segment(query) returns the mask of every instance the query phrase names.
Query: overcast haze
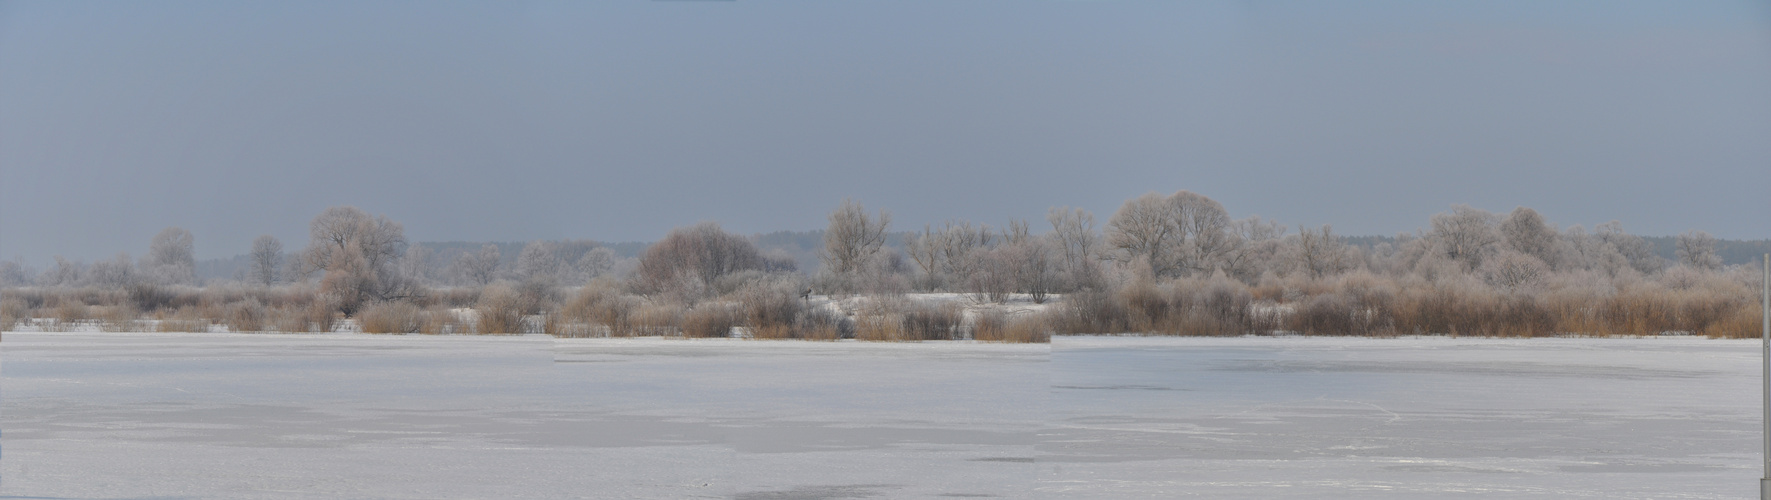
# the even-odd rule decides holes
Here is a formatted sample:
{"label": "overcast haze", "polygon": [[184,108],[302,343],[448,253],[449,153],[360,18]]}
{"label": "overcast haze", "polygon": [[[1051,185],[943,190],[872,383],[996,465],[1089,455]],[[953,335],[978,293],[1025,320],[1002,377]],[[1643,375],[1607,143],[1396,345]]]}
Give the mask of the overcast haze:
{"label": "overcast haze", "polygon": [[57,254],[85,260],[145,252],[151,235],[170,225],[192,230],[199,259],[244,253],[258,234],[279,235],[291,248],[305,245],[307,221],[327,206],[351,204],[402,222],[411,241],[589,238],[614,241],[653,240],[673,227],[712,219],[737,232],[815,229],[845,196],[894,213],[898,230],[955,217],[998,224],[1012,217],[1040,220],[1050,206],[1081,206],[1104,220],[1124,200],[1148,191],[1194,190],[1223,202],[1234,218],[1257,214],[1291,225],[1332,223],[1341,234],[1392,234],[1424,227],[1429,216],[1459,202],[1497,211],[1531,205],[1562,226],[1620,220],[1633,234],[1668,235],[1699,227],[1725,238],[1771,238],[1771,12],[1756,2],[929,2],[744,2],[455,3],[325,2],[0,3],[0,256],[40,263]]}

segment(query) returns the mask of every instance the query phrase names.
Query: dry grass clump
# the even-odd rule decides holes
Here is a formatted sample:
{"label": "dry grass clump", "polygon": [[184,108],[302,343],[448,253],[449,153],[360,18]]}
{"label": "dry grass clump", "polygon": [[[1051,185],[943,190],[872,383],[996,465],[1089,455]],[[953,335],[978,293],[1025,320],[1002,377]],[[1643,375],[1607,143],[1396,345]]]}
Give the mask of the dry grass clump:
{"label": "dry grass clump", "polygon": [[172,311],[162,310],[155,331],[164,332],[182,332],[201,333],[210,331],[211,321],[203,317],[196,306],[187,306]]}
{"label": "dry grass clump", "polygon": [[523,315],[524,299],[517,291],[497,284],[486,288],[482,293],[474,309],[478,314],[476,332],[482,334],[519,334],[524,333]]}
{"label": "dry grass clump", "polygon": [[1002,341],[1008,337],[1007,331],[1009,320],[1007,313],[996,310],[988,310],[979,312],[974,319],[971,330],[971,336],[973,340],[982,341]]}
{"label": "dry grass clump", "polygon": [[82,301],[76,298],[70,298],[59,301],[52,311],[53,317],[59,327],[66,329],[92,318],[91,308]]}
{"label": "dry grass clump", "polygon": [[903,326],[903,315],[895,313],[859,314],[855,320],[855,326],[854,339],[864,341],[900,341],[907,340]]}
{"label": "dry grass clump", "polygon": [[363,307],[357,314],[356,318],[358,326],[363,333],[386,334],[404,334],[420,332],[425,324],[424,312],[416,305],[405,302],[384,301],[371,303]]}
{"label": "dry grass clump", "polygon": [[1063,301],[1057,305],[1052,320],[1057,332],[1061,334],[1112,334],[1132,331],[1129,324],[1129,315],[1124,304],[1113,293],[1092,290],[1066,295]]}
{"label": "dry grass clump", "polygon": [[654,303],[641,305],[634,311],[632,324],[635,335],[654,336],[674,336],[680,334],[685,313],[685,309],[682,305],[674,303]]}
{"label": "dry grass clump", "polygon": [[310,317],[309,308],[284,306],[267,308],[263,326],[268,331],[292,333],[298,333],[314,331],[316,327]]}
{"label": "dry grass clump", "polygon": [[1739,307],[1712,325],[1710,329],[1705,332],[1708,336],[1719,338],[1760,338],[1762,331],[1763,312],[1760,308],[1744,307]]}
{"label": "dry grass clump", "polygon": [[959,303],[948,302],[939,305],[921,304],[910,307],[902,315],[902,334],[906,340],[953,340],[961,337],[961,328],[964,318],[963,308]]}
{"label": "dry grass clump", "polygon": [[229,304],[225,308],[225,314],[224,321],[232,332],[256,332],[264,330],[269,315],[267,310],[257,298],[248,297],[243,300]]}
{"label": "dry grass clump", "polygon": [[845,316],[824,308],[812,308],[805,311],[796,319],[793,331],[794,338],[806,340],[817,340],[832,341],[844,338],[853,338],[856,334],[855,322]]}
{"label": "dry grass clump", "polygon": [[796,328],[800,318],[808,309],[798,294],[798,284],[793,282],[756,279],[740,287],[727,296],[738,302],[742,312],[744,326],[749,329],[751,338],[760,339],[783,339],[800,338],[801,332]]}
{"label": "dry grass clump", "polygon": [[0,299],[0,330],[11,330],[19,323],[31,318],[31,310],[24,300],[16,297],[8,296]]}
{"label": "dry grass clump", "polygon": [[731,307],[717,303],[703,303],[691,309],[683,316],[681,324],[682,335],[687,338],[719,338],[730,337],[733,328],[739,326],[738,315]]}
{"label": "dry grass clump", "polygon": [[1054,330],[1045,314],[1039,313],[1013,318],[1002,330],[1002,337],[994,341],[1010,343],[1049,343]]}
{"label": "dry grass clump", "polygon": [[961,304],[950,302],[939,304],[920,303],[901,296],[875,298],[867,302],[854,321],[854,336],[857,340],[913,342],[935,340],[955,340],[963,337],[964,309]]}
{"label": "dry grass clump", "polygon": [[140,315],[132,305],[126,303],[118,305],[100,307],[98,315],[100,331],[113,332],[129,332],[142,330],[143,326],[138,319]]}
{"label": "dry grass clump", "polygon": [[474,323],[470,318],[458,313],[452,309],[442,306],[434,306],[420,311],[420,324],[417,333],[428,334],[465,334],[473,331]]}
{"label": "dry grass clump", "polygon": [[972,328],[972,340],[984,342],[1023,343],[1049,343],[1051,337],[1056,331],[1052,313],[1028,313],[1012,315],[999,311],[982,311],[976,318]]}
{"label": "dry grass clump", "polygon": [[1158,284],[1149,280],[1135,280],[1113,293],[1090,291],[1070,294],[1054,313],[1044,320],[1056,331],[1064,334],[1127,333],[1176,335],[1237,335],[1273,329],[1278,321],[1273,315],[1257,314],[1254,295],[1245,284],[1220,276],[1206,279],[1180,279]]}

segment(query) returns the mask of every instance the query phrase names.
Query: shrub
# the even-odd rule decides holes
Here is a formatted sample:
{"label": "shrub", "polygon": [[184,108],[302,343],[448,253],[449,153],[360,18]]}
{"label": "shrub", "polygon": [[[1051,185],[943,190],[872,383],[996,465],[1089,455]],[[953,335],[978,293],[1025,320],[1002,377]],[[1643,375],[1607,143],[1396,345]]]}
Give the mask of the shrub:
{"label": "shrub", "polygon": [[417,333],[430,334],[463,334],[472,331],[472,322],[455,311],[449,308],[439,306],[421,310],[420,315],[420,325]]}
{"label": "shrub", "polygon": [[241,301],[228,305],[225,322],[233,332],[249,332],[262,331],[265,325],[267,314],[265,307],[255,298],[249,297]]}
{"label": "shrub", "polygon": [[180,308],[162,316],[156,328],[160,332],[188,332],[201,333],[210,331],[211,322],[200,314],[194,305]]}
{"label": "shrub", "polygon": [[682,306],[674,303],[663,303],[661,304],[648,304],[637,307],[633,316],[634,334],[639,335],[668,336],[680,334],[684,316],[684,310]]}
{"label": "shrub", "polygon": [[424,324],[422,312],[417,306],[410,303],[397,301],[370,302],[357,313],[358,327],[365,333],[387,334],[386,333],[398,334],[417,333]]}
{"label": "shrub", "polygon": [[858,316],[855,322],[854,338],[863,341],[899,341],[906,340],[903,327],[903,318],[901,314],[890,313],[882,314],[865,314]]}
{"label": "shrub", "polygon": [[1001,329],[1001,338],[995,340],[1010,343],[1049,343],[1053,331],[1045,314],[1041,313],[1017,317],[1009,321],[1006,326]]}
{"label": "shrub", "polygon": [[91,318],[90,308],[83,301],[63,299],[54,309],[53,313],[58,327],[65,330]]}
{"label": "shrub", "polygon": [[486,288],[481,294],[475,309],[478,314],[476,332],[482,334],[519,334],[524,332],[523,323],[523,302],[518,293],[507,287],[494,285]]}
{"label": "shrub", "polygon": [[682,332],[684,337],[695,338],[706,338],[729,337],[733,327],[738,326],[737,314],[730,308],[721,304],[705,303],[688,311],[682,318]]}
{"label": "shrub", "polygon": [[793,338],[812,340],[835,340],[845,338],[854,338],[856,334],[855,322],[845,316],[825,308],[808,308],[797,317],[793,331]]}
{"label": "shrub", "polygon": [[910,308],[903,314],[902,327],[903,336],[910,340],[952,340],[960,337],[960,327],[964,321],[963,309],[958,303],[948,302],[938,305],[921,304]]}
{"label": "shrub", "polygon": [[137,331],[141,329],[138,321],[139,313],[129,304],[120,304],[104,307],[98,315],[100,322],[100,329],[109,332],[126,332]]}
{"label": "shrub", "polygon": [[293,333],[309,332],[312,327],[307,307],[283,307],[267,309],[265,326],[271,331]]}
{"label": "shrub", "polygon": [[8,296],[0,299],[0,331],[13,329],[20,322],[30,319],[31,311],[25,301],[16,297]]}
{"label": "shrub", "polygon": [[1007,314],[996,310],[987,310],[979,313],[973,320],[971,339],[979,341],[1002,341],[1008,338],[1007,328],[1009,323]]}
{"label": "shrub", "polygon": [[[618,284],[609,279],[598,279],[583,287],[570,298],[561,311],[564,321],[582,323],[588,327],[600,327],[606,331],[608,336],[632,336],[634,332],[633,315],[638,305],[636,299],[622,295]],[[593,328],[587,328],[585,336],[590,335]]]}

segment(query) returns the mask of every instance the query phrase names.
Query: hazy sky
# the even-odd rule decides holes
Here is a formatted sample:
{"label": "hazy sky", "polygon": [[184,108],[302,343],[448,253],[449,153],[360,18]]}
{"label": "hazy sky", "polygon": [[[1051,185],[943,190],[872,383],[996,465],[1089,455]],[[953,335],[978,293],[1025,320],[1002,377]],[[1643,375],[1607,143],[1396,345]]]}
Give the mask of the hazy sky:
{"label": "hazy sky", "polygon": [[304,246],[308,221],[326,206],[348,204],[401,221],[410,240],[655,239],[673,227],[712,219],[739,233],[820,228],[828,211],[846,197],[893,212],[900,230],[955,217],[998,224],[1015,217],[1041,221],[1048,206],[1084,206],[1104,221],[1122,201],[1148,191],[1192,190],[1222,201],[1235,218],[1257,214],[1292,225],[1332,223],[1342,234],[1392,234],[1426,226],[1428,216],[1461,202],[1499,212],[1530,205],[1561,226],[1621,220],[1630,232],[1662,236],[1700,227],[1724,238],[1771,238],[1771,11],[1761,2],[1492,1],[1434,2],[1387,2],[190,2],[3,2],[0,13],[0,256],[40,263],[57,254],[88,260],[144,251],[152,234],[169,225],[193,230],[200,259],[244,252],[259,233]]}

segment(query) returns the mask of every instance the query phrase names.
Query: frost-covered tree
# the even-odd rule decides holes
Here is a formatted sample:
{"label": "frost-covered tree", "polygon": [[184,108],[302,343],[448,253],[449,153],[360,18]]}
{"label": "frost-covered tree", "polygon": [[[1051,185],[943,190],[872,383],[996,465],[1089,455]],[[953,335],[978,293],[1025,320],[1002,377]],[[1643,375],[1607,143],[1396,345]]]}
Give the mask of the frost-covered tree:
{"label": "frost-covered tree", "polygon": [[351,314],[367,301],[406,298],[417,294],[416,284],[401,274],[398,263],[407,246],[402,225],[383,216],[374,216],[354,207],[343,206],[329,208],[314,218],[310,225],[310,244],[301,256],[309,268],[322,272],[321,289],[336,301],[341,311]]}
{"label": "frost-covered tree", "polygon": [[1642,274],[1651,274],[1662,270],[1666,265],[1665,259],[1656,254],[1651,243],[1640,237],[1625,232],[1621,222],[1614,220],[1597,226],[1593,236],[1613,249],[1627,261],[1629,267]]}
{"label": "frost-covered tree", "polygon": [[1716,239],[1706,232],[1699,230],[1691,230],[1679,235],[1675,238],[1676,256],[1681,264],[1695,269],[1714,270],[1721,269],[1721,259],[1716,252]]}
{"label": "frost-covered tree", "polygon": [[84,280],[91,285],[110,288],[123,288],[135,283],[137,279],[137,272],[130,255],[123,253],[108,261],[99,261],[90,266]]}
{"label": "frost-covered tree", "polygon": [[23,265],[17,262],[10,260],[0,261],[0,286],[9,287],[25,286],[31,283],[33,280],[32,272]]}
{"label": "frost-covered tree", "polygon": [[1066,269],[1079,269],[1085,265],[1091,265],[1098,250],[1100,237],[1095,228],[1096,222],[1093,214],[1085,210],[1068,207],[1055,207],[1048,210],[1047,219],[1053,228],[1053,235],[1063,258],[1062,266]]}
{"label": "frost-covered tree", "polygon": [[1185,237],[1180,232],[1174,211],[1167,197],[1151,192],[1125,202],[1107,222],[1106,242],[1118,251],[1116,258],[1127,263],[1140,262],[1149,266],[1152,272],[1158,276],[1166,274],[1177,267],[1179,248]]}
{"label": "frost-covered tree", "polygon": [[1548,265],[1556,265],[1558,231],[1547,223],[1537,211],[1526,207],[1517,207],[1500,223],[1500,231],[1505,244],[1513,250],[1536,258]]}
{"label": "frost-covered tree", "polygon": [[882,210],[875,216],[869,216],[862,205],[846,198],[839,207],[829,215],[829,222],[824,237],[824,247],[820,254],[826,268],[837,275],[851,274],[860,270],[881,248],[885,241],[885,233],[890,224],[891,214]]}
{"label": "frost-covered tree", "polygon": [[485,286],[497,280],[499,263],[501,259],[501,253],[497,245],[487,244],[477,251],[459,255],[451,265],[451,272],[461,281],[474,286]]}
{"label": "frost-covered tree", "polygon": [[1484,255],[1492,251],[1492,246],[1500,242],[1500,235],[1496,227],[1496,216],[1489,212],[1464,205],[1454,205],[1452,212],[1433,215],[1430,220],[1432,231],[1428,236],[1436,243],[1440,252],[1445,256],[1462,264],[1467,270],[1479,266]]}
{"label": "frost-covered tree", "polygon": [[747,270],[761,270],[765,264],[761,254],[750,240],[744,237],[726,232],[716,224],[710,222],[673,230],[663,239],[647,248],[631,278],[631,286],[637,292],[650,295],[665,294],[691,302],[700,299],[721,277]]}
{"label": "frost-covered tree", "polygon": [[85,266],[58,255],[54,257],[54,265],[39,276],[39,283],[44,286],[76,286],[83,277],[85,272]]}
{"label": "frost-covered tree", "polygon": [[586,252],[577,260],[574,266],[581,280],[586,282],[611,273],[617,260],[617,256],[614,251],[606,247],[598,247]]}
{"label": "frost-covered tree", "polygon": [[1331,225],[1324,225],[1319,229],[1315,230],[1299,225],[1299,233],[1295,241],[1295,251],[1299,266],[1312,277],[1318,279],[1345,271],[1350,267],[1347,247],[1341,239],[1333,234]]}
{"label": "frost-covered tree", "polygon": [[169,227],[156,234],[151,241],[149,252],[143,259],[140,270],[157,282],[167,284],[195,284],[194,239],[190,231],[176,227]]}
{"label": "frost-covered tree", "polygon": [[938,244],[942,269],[943,280],[949,283],[962,286],[970,282],[980,263],[980,254],[991,246],[994,236],[987,225],[974,226],[968,221],[947,221],[939,234]]}
{"label": "frost-covered tree", "polygon": [[254,240],[249,254],[250,266],[248,278],[253,283],[266,286],[276,283],[279,278],[278,274],[282,266],[283,245],[276,237],[268,235],[261,235]]}
{"label": "frost-covered tree", "polygon": [[1550,274],[1550,267],[1541,260],[1524,252],[1509,248],[1501,251],[1491,258],[1487,259],[1478,270],[1485,282],[1508,293],[1530,289]]}
{"label": "frost-covered tree", "polygon": [[1116,258],[1125,263],[1147,264],[1154,275],[1160,277],[1185,275],[1195,271],[1208,272],[1220,266],[1223,254],[1231,249],[1231,238],[1228,232],[1231,221],[1221,204],[1207,197],[1183,190],[1165,197],[1155,193],[1149,193],[1126,202],[1108,221],[1106,235],[1107,244],[1117,250]]}
{"label": "frost-covered tree", "polygon": [[1266,220],[1257,215],[1232,222],[1228,231],[1229,237],[1227,248],[1219,258],[1219,266],[1229,276],[1251,283],[1262,274],[1274,267],[1284,247],[1282,239],[1285,235],[1287,229],[1276,221]]}
{"label": "frost-covered tree", "polygon": [[553,246],[544,241],[533,241],[526,245],[519,254],[516,264],[516,271],[520,281],[552,284],[561,281],[561,275],[565,265],[555,253]]}
{"label": "frost-covered tree", "polygon": [[399,261],[400,273],[407,281],[420,285],[431,283],[436,278],[433,269],[432,258],[433,252],[431,248],[420,245],[410,245]]}
{"label": "frost-covered tree", "polygon": [[924,228],[921,233],[912,232],[904,240],[904,251],[916,265],[922,276],[917,288],[921,290],[934,290],[940,287],[941,265],[941,234],[934,231],[931,226],[925,224]]}

